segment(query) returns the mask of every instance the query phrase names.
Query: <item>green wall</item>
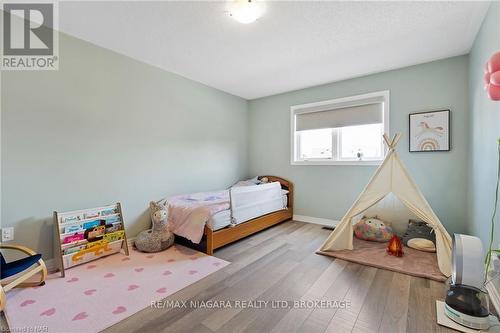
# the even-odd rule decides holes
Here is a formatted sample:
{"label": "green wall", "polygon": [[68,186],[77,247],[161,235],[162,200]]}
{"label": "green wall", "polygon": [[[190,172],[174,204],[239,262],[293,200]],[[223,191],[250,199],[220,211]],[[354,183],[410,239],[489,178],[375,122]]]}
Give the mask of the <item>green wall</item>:
{"label": "green wall", "polygon": [[53,229],[52,210],[64,211],[98,206],[118,201],[122,201],[128,234],[132,236],[149,227],[148,202],[168,195],[224,188],[246,175],[247,155],[247,101],[66,35],[60,33],[60,71],[3,72],[1,80],[1,99],[2,198],[1,227],[15,226],[15,242],[32,247],[43,253],[46,258],[52,257]]}
{"label": "green wall", "polygon": [[[468,200],[469,233],[481,237],[485,248],[489,242],[491,216],[493,209],[498,156],[497,147],[497,141],[500,137],[500,102],[489,100],[483,88],[483,71],[485,64],[494,52],[500,52],[500,3],[493,2],[477,36],[470,54],[469,76],[470,80],[470,114],[468,122],[470,127],[469,182]],[[500,238],[500,226],[497,218],[497,228],[495,246],[499,248]]]}
{"label": "green wall", "polygon": [[[249,166],[250,174],[277,174],[289,179],[295,183],[295,214],[330,219],[340,219],[362,190],[375,170],[375,166],[290,166],[290,106],[383,90],[390,90],[390,123],[391,133],[402,132],[403,137],[398,147],[398,152],[426,197],[448,230],[462,232],[466,230],[466,197],[468,117],[468,56],[461,56],[448,59],[305,89],[250,101],[249,106]],[[450,108],[452,117],[451,130],[453,147],[450,152],[408,153],[408,113],[437,108]]]}
{"label": "green wall", "polygon": [[[237,179],[258,174],[276,174],[292,180],[296,185],[295,214],[330,219],[340,219],[375,171],[375,166],[290,166],[290,106],[382,90],[391,90],[391,133],[403,132],[398,151],[424,194],[450,232],[467,232],[480,236],[486,244],[489,231],[489,217],[492,210],[496,167],[496,140],[500,135],[500,103],[489,101],[482,87],[482,67],[493,52],[500,50],[500,3],[493,3],[474,44],[470,56],[462,56],[248,101],[217,90],[66,35],[60,34],[60,70],[49,72],[1,72],[1,227],[15,226],[15,241],[35,248],[47,258],[52,257],[53,229],[51,212],[91,207],[118,201],[122,201],[129,236],[134,236],[149,225],[148,202],[168,195],[224,188]],[[408,113],[449,107],[452,112],[452,151],[437,153],[408,153]]]}

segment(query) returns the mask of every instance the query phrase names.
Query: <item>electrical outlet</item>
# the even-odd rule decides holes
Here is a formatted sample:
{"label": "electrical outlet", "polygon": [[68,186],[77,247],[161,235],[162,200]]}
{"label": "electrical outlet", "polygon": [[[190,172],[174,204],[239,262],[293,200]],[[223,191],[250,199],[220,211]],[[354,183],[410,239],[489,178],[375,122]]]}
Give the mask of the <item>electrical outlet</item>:
{"label": "electrical outlet", "polygon": [[10,241],[14,240],[14,228],[12,227],[8,227],[6,228],[2,228],[2,242]]}

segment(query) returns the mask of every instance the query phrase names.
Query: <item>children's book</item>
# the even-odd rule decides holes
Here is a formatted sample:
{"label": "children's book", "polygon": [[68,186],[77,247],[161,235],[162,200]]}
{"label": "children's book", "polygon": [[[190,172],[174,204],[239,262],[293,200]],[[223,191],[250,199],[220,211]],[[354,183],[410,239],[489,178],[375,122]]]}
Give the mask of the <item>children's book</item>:
{"label": "children's book", "polygon": [[121,252],[123,250],[126,255],[129,254],[127,241],[123,222],[124,220],[120,202],[116,204],[95,208],[66,212],[54,212],[54,222],[56,226],[56,240],[55,245],[56,253],[60,254],[57,258],[60,271],[63,277],[65,274],[65,269],[100,258],[104,256]]}

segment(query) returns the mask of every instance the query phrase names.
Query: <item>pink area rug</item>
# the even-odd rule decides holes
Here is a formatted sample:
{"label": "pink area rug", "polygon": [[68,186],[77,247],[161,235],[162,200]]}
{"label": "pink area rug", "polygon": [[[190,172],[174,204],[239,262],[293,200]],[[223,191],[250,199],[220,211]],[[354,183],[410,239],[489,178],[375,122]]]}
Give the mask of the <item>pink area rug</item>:
{"label": "pink area rug", "polygon": [[386,249],[387,244],[383,243],[360,240],[354,237],[354,250],[328,251],[318,251],[317,253],[365,265],[393,271],[409,275],[426,278],[438,281],[445,281],[446,277],[441,273],[438,267],[436,253],[431,253],[420,251],[406,247],[403,248],[404,253],[403,257],[395,257],[387,254]]}
{"label": "pink area rug", "polygon": [[[7,293],[7,305],[5,313],[11,331],[30,332],[98,332],[151,305],[152,302],[160,300],[226,266],[229,262],[177,245],[165,251],[152,254],[143,253],[132,250],[129,257],[122,254],[116,254],[66,270],[66,278],[61,278],[59,273],[50,275],[44,286],[31,288],[17,288]],[[40,330],[25,330],[31,328]]]}

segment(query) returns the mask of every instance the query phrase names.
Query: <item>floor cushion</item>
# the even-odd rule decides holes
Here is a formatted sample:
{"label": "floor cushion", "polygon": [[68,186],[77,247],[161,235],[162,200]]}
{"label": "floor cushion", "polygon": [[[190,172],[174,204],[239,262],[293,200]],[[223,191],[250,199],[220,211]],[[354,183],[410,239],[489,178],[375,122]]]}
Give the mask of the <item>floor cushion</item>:
{"label": "floor cushion", "polygon": [[413,238],[408,241],[407,246],[414,249],[427,252],[436,252],[436,248],[434,243],[431,241],[427,239],[421,238]]}

